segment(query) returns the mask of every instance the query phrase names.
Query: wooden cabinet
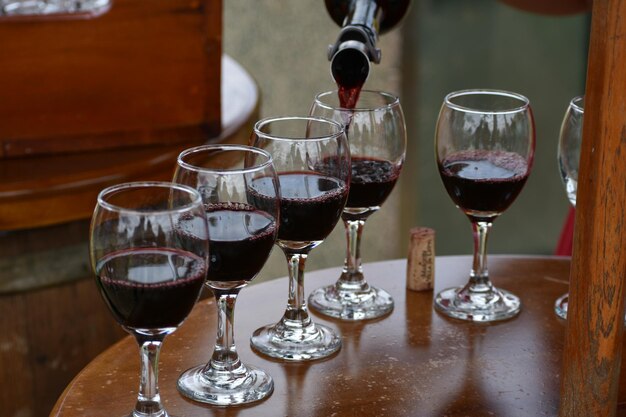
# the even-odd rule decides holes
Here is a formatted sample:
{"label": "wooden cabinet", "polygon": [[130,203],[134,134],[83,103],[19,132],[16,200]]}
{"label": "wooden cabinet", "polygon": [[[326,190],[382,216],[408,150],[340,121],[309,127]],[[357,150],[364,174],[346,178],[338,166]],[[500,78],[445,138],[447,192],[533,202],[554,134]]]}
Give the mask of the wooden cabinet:
{"label": "wooden cabinet", "polygon": [[221,0],[115,0],[108,12],[90,19],[71,19],[64,17],[0,18],[0,92],[0,230],[11,230],[50,225],[90,217],[98,190],[113,183],[133,180],[166,179],[171,176],[175,156],[183,148],[218,138],[221,132]]}

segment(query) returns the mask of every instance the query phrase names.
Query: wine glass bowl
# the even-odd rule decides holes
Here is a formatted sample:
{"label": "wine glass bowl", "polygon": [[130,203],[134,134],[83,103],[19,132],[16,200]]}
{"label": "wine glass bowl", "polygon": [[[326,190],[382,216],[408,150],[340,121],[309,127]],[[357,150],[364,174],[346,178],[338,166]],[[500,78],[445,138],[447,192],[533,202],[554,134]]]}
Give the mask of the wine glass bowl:
{"label": "wine glass bowl", "polygon": [[[141,377],[138,398],[131,417],[168,417],[161,403],[157,380],[159,351],[165,336],[173,332],[188,315],[198,298],[206,277],[208,258],[208,237],[207,222],[198,192],[188,187],[169,183],[143,182],[117,185],[107,188],[99,194],[90,229],[90,252],[91,264],[101,294],[114,317],[125,330],[135,337],[140,347],[141,359]],[[196,232],[193,237],[181,232],[179,226],[181,219],[188,219],[196,223]]]}
{"label": "wine glass bowl", "polygon": [[[566,192],[568,199],[574,208],[576,205],[576,196],[581,144],[582,144],[582,129],[584,110],[584,97],[580,96],[572,99],[569,104],[567,109],[561,126],[557,153],[559,170]],[[569,293],[566,293],[557,299],[554,306],[556,315],[566,320],[567,314]]]}
{"label": "wine glass bowl", "polygon": [[[280,224],[277,243],[287,258],[289,277],[289,290],[287,308],[278,323],[265,326],[255,331],[251,338],[251,346],[257,352],[273,358],[292,361],[301,361],[325,358],[337,352],[341,346],[341,338],[330,328],[312,321],[308,311],[304,294],[304,276],[305,262],[310,251],[321,243],[332,230],[338,221],[347,198],[350,176],[350,162],[349,149],[342,125],[330,120],[310,117],[281,117],[261,120],[255,126],[251,141],[253,145],[268,151],[274,159],[280,185]],[[261,179],[252,183],[252,195],[260,202],[268,200],[265,181]]]}
{"label": "wine glass bowl", "polygon": [[314,290],[309,297],[309,303],[313,309],[325,315],[346,320],[356,320],[371,319],[383,316],[391,312],[393,308],[393,298],[385,290],[370,286],[365,279],[361,264],[361,240],[365,221],[380,208],[392,191],[399,177],[404,160],[406,147],[406,131],[403,113],[399,100],[396,96],[385,92],[362,90],[354,108],[343,108],[337,91],[325,92],[317,95],[310,111],[311,115],[333,119],[344,125],[349,142],[351,157],[351,175],[349,196],[342,214],[346,232],[347,246],[346,256],[342,272],[335,284]]}
{"label": "wine glass bowl", "polygon": [[[273,392],[273,380],[264,370],[242,363],[239,358],[234,340],[234,308],[239,291],[254,279],[266,261],[273,247],[277,235],[279,214],[278,199],[278,184],[271,157],[267,152],[247,146],[229,145],[205,145],[183,151],[178,158],[174,182],[186,184],[198,190],[202,198],[208,223],[210,256],[206,283],[215,296],[218,310],[218,327],[215,347],[208,363],[194,367],[184,372],[178,380],[178,389],[185,396],[196,401],[223,406],[240,405],[262,400]],[[254,197],[252,185],[257,180],[264,182],[267,200],[259,201]],[[197,229],[193,218],[181,223],[181,228],[187,235],[193,235]]]}
{"label": "wine glass bowl", "polygon": [[439,173],[445,188],[454,203],[470,220],[474,233],[474,260],[468,283],[463,287],[445,289],[435,297],[435,309],[446,315],[463,320],[487,322],[508,319],[517,315],[522,307],[519,298],[511,293],[493,286],[488,273],[486,258],[487,237],[493,221],[509,207],[521,191],[530,173],[534,157],[535,141],[534,120],[528,99],[520,94],[496,90],[465,90],[451,93],[446,96],[438,118],[436,130],[436,154]]}

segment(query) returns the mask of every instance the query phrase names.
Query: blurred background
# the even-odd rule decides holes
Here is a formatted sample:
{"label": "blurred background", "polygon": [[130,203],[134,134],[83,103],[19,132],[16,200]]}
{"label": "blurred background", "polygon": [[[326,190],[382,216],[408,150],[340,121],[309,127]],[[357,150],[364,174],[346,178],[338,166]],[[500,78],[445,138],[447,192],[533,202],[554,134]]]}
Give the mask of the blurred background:
{"label": "blurred background", "polygon": [[[555,160],[560,123],[570,99],[584,92],[589,15],[549,16],[532,14],[489,0],[413,0],[408,14],[399,26],[379,39],[383,56],[381,64],[372,66],[365,88],[383,90],[397,94],[403,105],[408,130],[406,162],[399,182],[390,198],[366,223],[362,253],[364,262],[403,257],[407,255],[409,228],[425,225],[436,230],[436,255],[472,253],[472,241],[469,221],[454,206],[441,184],[434,157],[434,127],[443,98],[450,91],[471,88],[505,89],[521,93],[530,99],[536,120],[537,148],[534,168],[525,189],[507,212],[497,220],[490,238],[489,253],[553,254],[568,207]],[[223,49],[250,72],[258,83],[261,97],[261,116],[306,114],[316,93],[335,88],[326,56],[327,45],[335,41],[339,29],[330,18],[321,0],[300,0],[296,2],[256,0],[253,8],[249,0],[229,0],[224,2]],[[311,253],[307,266],[309,270],[340,265],[343,261],[345,240],[341,223],[326,241]],[[287,274],[283,255],[276,249],[257,282]]]}

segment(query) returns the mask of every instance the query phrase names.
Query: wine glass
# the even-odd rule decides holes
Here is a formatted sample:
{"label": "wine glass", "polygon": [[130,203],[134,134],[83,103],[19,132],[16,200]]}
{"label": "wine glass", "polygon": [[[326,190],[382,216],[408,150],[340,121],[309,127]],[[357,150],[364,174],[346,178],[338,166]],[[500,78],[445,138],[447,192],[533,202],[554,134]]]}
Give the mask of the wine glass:
{"label": "wine glass", "polygon": [[[279,197],[278,183],[271,156],[265,151],[246,146],[228,145],[206,145],[185,150],[179,155],[173,181],[191,186],[200,192],[208,220],[210,256],[207,284],[215,296],[218,316],[216,341],[211,358],[208,362],[185,371],[178,380],[178,389],[185,396],[196,401],[223,406],[244,404],[260,400],[270,395],[273,390],[273,380],[264,370],[242,363],[238,355],[234,339],[234,312],[237,295],[258,273],[266,261],[273,247],[278,229]],[[260,201],[252,195],[254,181],[262,181],[268,200]],[[185,223],[185,229],[194,234],[196,223]]]}
{"label": "wine glass", "polygon": [[447,191],[453,201],[468,217],[472,224],[474,239],[474,256],[468,284],[463,287],[445,289],[435,297],[435,307],[439,312],[452,317],[471,321],[488,322],[507,319],[516,316],[520,311],[521,303],[518,297],[511,293],[493,286],[490,280],[487,267],[487,237],[493,221],[510,206],[522,189],[530,173],[534,157],[535,141],[534,120],[528,99],[516,93],[494,90],[465,90],[451,93],[446,96],[438,117],[436,129],[436,154],[440,176]]}
{"label": "wine glass", "polygon": [[[160,349],[165,336],[173,332],[188,315],[198,298],[206,277],[208,258],[207,222],[199,193],[190,187],[168,183],[149,182],[116,185],[103,190],[99,195],[91,223],[89,244],[91,264],[101,294],[114,317],[125,330],[135,337],[140,347],[141,361],[141,377],[137,401],[130,417],[168,417],[160,399],[158,384],[158,362]],[[197,226],[194,238],[180,231],[179,225],[182,220],[193,221]]]}
{"label": "wine glass", "polygon": [[[329,120],[311,117],[281,117],[264,119],[256,123],[251,141],[256,146],[265,149],[272,154],[278,175],[281,190],[280,207],[280,224],[277,243],[287,258],[289,277],[289,293],[286,311],[279,322],[256,330],[251,338],[251,345],[257,352],[275,358],[294,361],[312,360],[326,357],[338,351],[341,346],[341,339],[333,330],[326,326],[314,323],[309,315],[304,294],[304,276],[305,262],[310,251],[323,242],[339,220],[348,195],[350,175],[350,160],[348,144],[343,128],[339,123]],[[268,201],[266,181],[258,180],[252,183],[252,188],[259,201]]]}
{"label": "wine glass", "polygon": [[[584,109],[584,97],[580,96],[571,100],[563,120],[561,127],[558,148],[558,163],[561,176],[566,190],[567,196],[572,206],[576,207],[576,195],[581,143],[582,143],[582,129]],[[568,300],[568,292],[557,299],[555,303],[555,313],[564,320],[567,316]]]}
{"label": "wine glass", "polygon": [[309,305],[322,314],[346,320],[357,320],[377,318],[393,310],[393,300],[390,294],[382,289],[370,286],[365,280],[361,264],[361,239],[365,222],[371,214],[376,212],[391,193],[398,178],[404,161],[406,145],[406,131],[403,112],[398,98],[385,92],[362,90],[355,108],[348,109],[341,106],[337,91],[330,91],[317,95],[310,111],[311,115],[333,119],[344,125],[349,142],[351,157],[351,175],[349,196],[341,217],[345,226],[347,242],[347,252],[342,272],[336,284],[316,289],[309,295]]}

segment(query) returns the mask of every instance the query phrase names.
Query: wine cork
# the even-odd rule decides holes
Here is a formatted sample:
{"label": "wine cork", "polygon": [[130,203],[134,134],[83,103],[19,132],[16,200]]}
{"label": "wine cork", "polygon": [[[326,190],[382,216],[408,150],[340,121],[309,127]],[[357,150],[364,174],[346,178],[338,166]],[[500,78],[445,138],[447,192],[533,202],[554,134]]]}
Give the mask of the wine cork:
{"label": "wine cork", "polygon": [[433,289],[435,263],[435,230],[423,227],[417,227],[410,230],[410,235],[409,250],[407,262],[407,289],[415,291],[427,291]]}

